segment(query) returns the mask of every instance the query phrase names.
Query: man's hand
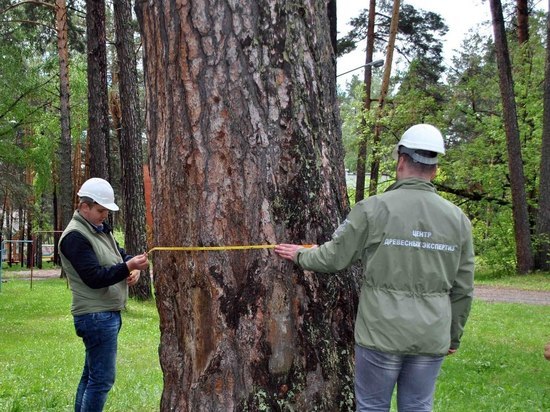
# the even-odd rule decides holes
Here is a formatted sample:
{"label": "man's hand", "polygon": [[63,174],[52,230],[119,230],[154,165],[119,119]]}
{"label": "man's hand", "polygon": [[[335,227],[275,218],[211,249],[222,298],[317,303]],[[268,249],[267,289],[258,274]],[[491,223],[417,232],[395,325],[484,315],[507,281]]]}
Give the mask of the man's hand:
{"label": "man's hand", "polygon": [[140,270],[136,270],[138,269],[131,271],[129,276],[127,278],[127,282],[128,286],[133,286],[139,281],[140,275]]}
{"label": "man's hand", "polygon": [[447,355],[452,355],[457,352],[457,349],[449,349]]}
{"label": "man's hand", "polygon": [[280,244],[275,247],[274,252],[282,258],[292,261],[294,261],[296,255],[298,251],[298,250],[303,248],[304,247],[300,245],[290,244]]}
{"label": "man's hand", "polygon": [[143,270],[147,269],[149,263],[147,253],[143,253],[143,254],[135,256],[126,262],[129,271],[131,272],[135,270]]}

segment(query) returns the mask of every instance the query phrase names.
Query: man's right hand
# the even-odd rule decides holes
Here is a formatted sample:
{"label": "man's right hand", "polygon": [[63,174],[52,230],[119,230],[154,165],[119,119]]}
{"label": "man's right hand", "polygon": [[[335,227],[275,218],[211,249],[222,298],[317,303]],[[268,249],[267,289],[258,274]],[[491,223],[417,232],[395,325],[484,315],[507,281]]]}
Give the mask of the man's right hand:
{"label": "man's right hand", "polygon": [[134,257],[127,261],[126,260],[126,264],[130,272],[134,270],[143,270],[147,269],[148,265],[149,265],[147,253],[142,253],[144,254],[134,256]]}
{"label": "man's right hand", "polygon": [[274,251],[277,255],[285,259],[292,261],[294,260],[298,250],[303,248],[304,247],[300,245],[290,244],[279,244],[275,247]]}

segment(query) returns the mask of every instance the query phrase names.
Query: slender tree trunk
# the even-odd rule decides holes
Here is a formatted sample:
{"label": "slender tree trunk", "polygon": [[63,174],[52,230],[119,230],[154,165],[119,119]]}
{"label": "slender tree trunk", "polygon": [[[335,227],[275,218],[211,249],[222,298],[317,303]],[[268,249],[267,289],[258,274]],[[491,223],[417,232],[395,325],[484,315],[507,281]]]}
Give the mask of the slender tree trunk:
{"label": "slender tree trunk", "polygon": [[[121,125],[120,143],[122,182],[125,216],[125,247],[129,253],[135,254],[147,252],[146,219],[143,166],[142,133],[142,126],[140,113],[134,35],[132,27],[131,0],[114,0],[114,9],[116,40],[116,48],[120,73],[120,93]],[[130,288],[130,294],[140,299],[152,299],[150,272],[146,270],[136,285]]]}
{"label": "slender tree trunk", "polygon": [[[31,209],[29,208],[27,212],[27,226],[26,235],[23,239],[29,240],[33,240],[33,227],[32,218],[33,218]],[[33,243],[28,243],[24,246],[26,246],[26,267],[31,267],[31,264],[33,264]]]}
{"label": "slender tree trunk", "polygon": [[544,99],[542,140],[540,170],[539,195],[537,219],[536,225],[537,247],[535,266],[536,269],[548,271],[550,268],[550,154],[550,52],[550,14],[547,14],[546,29],[547,38],[546,41],[546,61],[544,83]]}
{"label": "slender tree trunk", "polygon": [[[6,239],[10,241],[14,240],[13,235],[13,211],[11,207],[10,206],[9,210],[7,226],[8,232],[8,239]],[[13,262],[13,243],[9,241],[8,246],[8,263],[10,267],[12,266]]]}
{"label": "slender tree trunk", "polygon": [[[22,241],[25,240],[25,236],[26,216],[22,207],[19,207],[17,216],[18,220],[19,228],[16,234],[16,240]],[[25,263],[24,255],[25,245],[23,242],[17,244],[16,250],[18,254],[18,258],[17,259],[21,267],[24,267]]]}
{"label": "slender tree trunk", "polygon": [[[141,25],[145,60],[147,117],[147,129],[150,140],[154,241],[157,246],[274,244],[284,241],[318,243],[327,240],[348,209],[335,85],[335,68],[325,1],[245,0],[239,2],[222,0],[180,2],[170,0],[154,2],[140,1],[137,7]],[[305,273],[275,257],[269,249],[218,252],[154,252],[155,287],[161,326],[160,360],[165,383],[161,404],[161,411],[353,410],[353,325],[357,295],[357,278],[345,273],[329,276]]]}
{"label": "slender tree trunk", "polygon": [[[336,58],[337,48],[337,39],[338,35],[337,24],[337,0],[328,0],[327,5],[327,9],[330,28],[330,37],[334,55],[334,59]],[[335,74],[336,77],[336,71]]]}
{"label": "slender tree trunk", "polygon": [[72,172],[73,170],[72,179],[73,191],[72,195],[73,203],[73,211],[77,208],[79,200],[76,194],[86,179],[85,178],[85,170],[83,174],[82,165],[82,152],[81,141],[79,137],[76,141],[74,149],[72,164]]}
{"label": "slender tree trunk", "polygon": [[[364,199],[365,180],[368,148],[368,137],[370,133],[367,130],[366,117],[371,108],[372,71],[372,66],[366,66],[364,75],[365,95],[363,108],[364,112],[361,119],[361,127],[360,134],[361,138],[359,142],[357,165],[356,189],[355,200],[356,203]],[[376,4],[376,0],[370,0],[369,7],[369,13],[367,31],[366,64],[371,63],[373,57],[374,45],[375,12]]]}
{"label": "slender tree trunk", "polygon": [[517,20],[517,26],[518,40],[519,44],[525,44],[529,39],[529,30],[528,19],[529,15],[528,0],[516,0]]}
{"label": "slender tree trunk", "polygon": [[[26,236],[23,232],[23,239],[32,240],[34,235],[33,230],[33,213],[35,202],[34,196],[33,192],[29,193],[25,207],[25,212],[27,224],[26,225],[27,231]],[[26,257],[26,266],[30,267],[33,262],[33,243],[28,243],[25,245],[27,250]],[[33,181],[33,171],[31,167],[27,166],[25,172],[25,183],[28,187],[32,187]]]}
{"label": "slender tree trunk", "polygon": [[86,0],[86,15],[88,66],[88,128],[87,133],[88,149],[90,157],[90,177],[99,177],[108,180],[107,149],[109,133],[107,78],[106,30],[105,25],[105,0]]}
{"label": "slender tree trunk", "polygon": [[373,139],[372,152],[371,170],[369,186],[369,196],[377,194],[378,181],[379,177],[380,159],[379,149],[381,130],[382,126],[381,121],[385,104],[385,99],[388,93],[391,74],[391,70],[396,37],[398,28],[399,16],[400,0],[394,0],[393,4],[391,25],[385,61],[384,71],[377,111],[377,116]]}
{"label": "slender tree trunk", "polygon": [[490,0],[497,60],[499,75],[499,82],[503,107],[504,123],[507,141],[508,159],[511,186],[516,247],[517,269],[520,274],[524,274],[533,269],[533,256],[531,248],[530,229],[525,189],[525,182],[516,107],[513,80],[504,24],[501,0]]}
{"label": "slender tree trunk", "polygon": [[[5,188],[3,191],[3,196],[2,209],[0,213],[0,240],[3,240],[2,234],[4,231],[4,226],[6,214],[6,211],[8,207],[9,197],[8,191]],[[0,259],[1,261],[1,256]]]}
{"label": "slender tree trunk", "polygon": [[[57,233],[54,233],[54,264],[61,266],[61,261],[59,251],[59,244],[58,246],[60,235],[58,232],[64,229],[60,225],[59,209],[57,192],[58,193],[57,185],[54,180],[54,184],[52,198],[52,206],[53,214],[54,230]],[[65,277],[64,271],[62,269],[61,273],[61,277]],[[54,169],[54,174],[57,173]]]}
{"label": "slender tree trunk", "polygon": [[59,186],[60,227],[63,229],[68,223],[72,217],[73,207],[73,193],[71,152],[71,148],[70,103],[69,72],[68,65],[69,58],[68,49],[68,35],[67,12],[65,0],[56,0],[55,4],[57,40],[60,72],[60,104],[61,138],[58,148],[59,176]]}

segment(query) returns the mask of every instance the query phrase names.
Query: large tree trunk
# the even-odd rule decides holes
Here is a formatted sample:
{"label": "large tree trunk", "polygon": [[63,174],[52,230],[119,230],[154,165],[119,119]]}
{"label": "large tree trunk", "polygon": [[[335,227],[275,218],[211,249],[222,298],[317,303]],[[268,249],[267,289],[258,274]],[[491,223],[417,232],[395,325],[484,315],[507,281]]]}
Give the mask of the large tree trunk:
{"label": "large tree trunk", "polygon": [[[147,249],[143,164],[142,133],[138,88],[134,35],[132,20],[131,0],[114,0],[114,11],[117,55],[120,74],[120,90],[121,127],[120,144],[122,183],[125,217],[125,246],[127,251],[132,254],[144,253]],[[152,298],[150,273],[147,269],[136,285],[130,288],[130,295],[144,300]]]}
{"label": "large tree trunk", "polygon": [[[368,148],[368,137],[370,134],[367,130],[366,117],[371,108],[372,69],[372,66],[366,66],[364,74],[365,95],[363,108],[364,112],[361,118],[361,122],[360,139],[358,148],[357,169],[356,186],[355,203],[359,202],[364,199],[365,180]],[[369,5],[369,13],[367,30],[366,64],[372,63],[373,54],[374,50],[375,16],[376,0],[370,0]]]}
{"label": "large tree trunk", "polygon": [[[140,19],[145,56],[147,124],[150,143],[154,240],[156,246],[273,244],[283,241],[317,243],[327,240],[338,222],[343,220],[348,209],[335,89],[335,68],[325,1],[248,0],[236,1],[221,0],[180,2],[168,0],[153,2],[139,1],[137,11]],[[165,383],[161,404],[162,411],[353,410],[353,325],[357,296],[357,277],[348,274],[332,275],[305,273],[275,257],[269,249],[218,252],[196,252],[158,251],[153,255],[156,294],[161,326],[160,360]]]}
{"label": "large tree trunk", "polygon": [[86,25],[88,61],[88,128],[87,133],[88,149],[90,157],[90,169],[89,176],[109,179],[107,157],[107,147],[109,136],[107,77],[106,31],[105,26],[105,0],[86,0]]}
{"label": "large tree trunk", "polygon": [[[535,269],[550,271],[550,170],[550,72],[550,14],[547,14],[546,31],[547,35],[546,44],[546,61],[544,83],[544,99],[542,140],[540,170],[539,195],[538,210],[536,226],[536,233],[538,240],[538,244],[535,262]],[[550,6],[550,0],[548,5]]]}
{"label": "large tree trunk", "polygon": [[399,18],[400,0],[394,0],[393,5],[392,14],[389,37],[386,52],[384,71],[381,88],[377,111],[377,116],[372,145],[372,154],[371,169],[369,185],[369,195],[372,196],[377,194],[379,174],[380,164],[380,153],[378,147],[381,140],[381,121],[385,104],[385,100],[389,90],[393,57],[398,28]]}
{"label": "large tree trunk", "polygon": [[530,230],[525,189],[525,182],[517,116],[514,88],[501,3],[501,0],[490,0],[490,4],[492,16],[495,46],[499,75],[499,83],[502,99],[504,123],[507,142],[508,158],[513,208],[514,227],[516,246],[517,269],[520,274],[525,274],[533,268],[533,256],[531,248]]}

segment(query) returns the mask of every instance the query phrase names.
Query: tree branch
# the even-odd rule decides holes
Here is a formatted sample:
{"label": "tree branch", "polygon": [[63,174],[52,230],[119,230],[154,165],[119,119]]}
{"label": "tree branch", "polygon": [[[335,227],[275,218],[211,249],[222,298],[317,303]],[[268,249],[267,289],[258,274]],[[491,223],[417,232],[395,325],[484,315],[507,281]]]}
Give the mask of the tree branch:
{"label": "tree branch", "polygon": [[34,91],[44,86],[53,80],[57,76],[52,76],[44,82],[40,84],[35,87],[29,89],[24,92],[18,97],[8,106],[4,112],[5,113],[0,113],[0,120],[4,118],[18,103],[21,100],[29,94]]}
{"label": "tree branch", "polygon": [[56,31],[56,28],[44,23],[39,22],[30,20],[18,19],[14,19],[16,20],[2,20],[1,22],[2,24],[15,23],[25,23],[32,24],[45,27],[51,30]]}
{"label": "tree branch", "polygon": [[448,193],[473,201],[485,201],[498,204],[504,206],[510,206],[511,202],[501,198],[497,198],[490,196],[485,193],[473,191],[470,191],[466,189],[461,189],[453,188],[436,183],[433,184],[438,190],[443,192]]}
{"label": "tree branch", "polygon": [[6,13],[6,12],[19,6],[27,4],[31,4],[38,5],[51,8],[51,9],[55,10],[56,7],[55,4],[47,3],[47,2],[28,0],[24,0],[20,2],[13,4],[9,6],[5,9],[4,10],[0,10],[0,15],[2,15]]}

